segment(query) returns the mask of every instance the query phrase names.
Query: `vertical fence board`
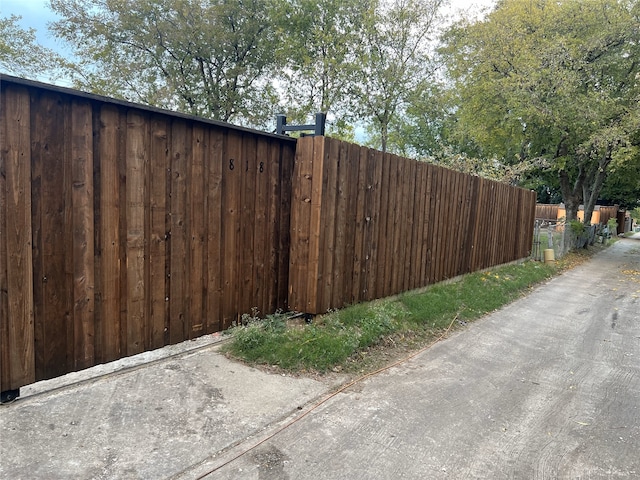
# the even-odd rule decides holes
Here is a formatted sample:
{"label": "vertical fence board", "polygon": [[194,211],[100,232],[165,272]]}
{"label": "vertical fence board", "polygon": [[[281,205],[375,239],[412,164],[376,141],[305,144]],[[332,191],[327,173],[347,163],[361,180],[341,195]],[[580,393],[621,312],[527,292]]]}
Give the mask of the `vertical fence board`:
{"label": "vertical fence board", "polygon": [[490,250],[487,248],[486,239],[491,233],[491,225],[487,223],[489,210],[492,206],[491,189],[491,182],[481,178],[481,191],[480,204],[478,210],[478,221],[476,227],[476,238],[477,240],[475,256],[475,263],[474,270],[483,269],[485,264],[485,262],[490,255]]}
{"label": "vertical fence board", "polygon": [[229,132],[227,138],[227,156],[223,163],[223,255],[223,290],[222,294],[223,302],[223,327],[228,328],[239,317],[238,306],[239,302],[238,287],[240,280],[239,263],[240,259],[238,245],[241,239],[241,193],[243,160],[242,135],[235,132]]}
{"label": "vertical fence board", "polygon": [[393,246],[393,242],[390,233],[393,226],[393,218],[392,218],[394,207],[391,203],[392,195],[392,175],[393,169],[389,154],[383,153],[381,157],[382,169],[379,221],[379,232],[378,247],[380,262],[378,266],[378,275],[376,291],[376,297],[381,298],[387,296],[390,290],[389,286],[390,284],[389,280],[391,268],[391,253]]}
{"label": "vertical fence board", "polygon": [[345,285],[341,294],[343,303],[349,304],[354,302],[352,286],[354,282],[354,275],[355,237],[357,214],[357,196],[359,188],[357,182],[359,171],[359,147],[350,143],[347,147],[346,159],[347,165],[345,172],[347,176],[348,191],[346,211],[345,248],[345,252],[343,260],[344,264]]}
{"label": "vertical fence board", "polygon": [[437,277],[438,262],[440,253],[438,249],[438,240],[441,228],[441,222],[440,211],[441,201],[444,192],[442,187],[443,179],[443,170],[441,167],[433,166],[431,180],[431,210],[430,217],[432,220],[431,224],[430,247],[430,263],[428,283],[434,283],[439,280]]}
{"label": "vertical fence board", "polygon": [[7,99],[6,93],[3,89],[0,93],[0,391],[10,390],[11,381],[9,364],[11,347],[9,343],[9,328],[8,297],[7,258],[8,252],[6,238],[6,203],[7,199],[6,194],[6,163],[5,158],[9,152],[6,149],[7,142],[5,129],[7,124],[5,112],[5,108]]}
{"label": "vertical fence board", "polygon": [[377,155],[377,161],[380,165],[380,176],[378,186],[379,192],[378,194],[379,206],[376,217],[377,251],[377,276],[375,284],[375,298],[381,298],[386,296],[386,290],[385,273],[389,257],[388,228],[389,214],[392,208],[389,203],[389,194],[390,190],[389,185],[390,167],[390,163],[384,153],[380,152]]}
{"label": "vertical fence board", "polygon": [[309,303],[307,295],[308,281],[306,273],[309,257],[310,240],[309,236],[311,211],[312,178],[313,138],[304,138],[299,141],[295,154],[295,161],[292,188],[291,225],[290,274],[296,278],[296,282],[292,282],[289,291],[289,307],[295,311],[308,312]]}
{"label": "vertical fence board", "polygon": [[421,247],[421,257],[420,279],[419,286],[424,286],[428,284],[428,276],[430,261],[430,245],[428,241],[430,232],[430,222],[431,186],[431,166],[427,164],[423,164],[422,173],[424,204],[420,221],[421,223],[420,240],[422,244]]}
{"label": "vertical fence board", "polygon": [[278,231],[278,249],[276,261],[278,265],[278,270],[277,307],[281,309],[286,309],[288,303],[289,281],[289,264],[291,243],[292,221],[292,207],[293,175],[296,153],[296,148],[292,143],[281,144],[276,148],[279,161],[278,188],[278,199],[279,217],[280,221]]}
{"label": "vertical fence board", "polygon": [[376,238],[374,234],[375,218],[375,198],[377,191],[375,184],[375,151],[371,149],[363,150],[365,166],[365,182],[364,189],[365,197],[363,227],[363,248],[361,266],[360,282],[361,300],[367,300],[372,299],[371,289],[374,279],[372,278],[375,273],[375,263],[374,254]]}
{"label": "vertical fence board", "polygon": [[65,197],[59,193],[64,182],[64,152],[60,140],[64,134],[64,117],[58,105],[61,101],[60,96],[44,93],[40,96],[32,99],[32,152],[32,211],[33,219],[34,305],[36,368],[36,379],[51,378],[66,373],[67,355],[66,336],[58,333],[66,330],[69,294],[66,290],[64,255],[64,233]]}
{"label": "vertical fence board", "polygon": [[129,112],[127,119],[126,182],[127,193],[126,208],[127,221],[126,225],[127,231],[126,243],[127,259],[126,265],[127,271],[127,288],[129,292],[127,303],[128,320],[127,325],[127,355],[144,352],[146,348],[146,337],[145,320],[147,316],[145,297],[146,289],[145,260],[145,216],[147,209],[145,202],[145,193],[146,189],[148,140],[147,118],[135,112]]}
{"label": "vertical fence board", "polygon": [[382,253],[380,243],[380,231],[385,224],[382,220],[381,212],[382,192],[382,182],[384,162],[384,156],[382,152],[371,150],[371,159],[373,163],[373,182],[372,186],[373,200],[370,217],[371,229],[371,244],[369,277],[369,282],[367,287],[369,299],[379,298],[378,295],[379,285],[381,281],[380,276],[380,270],[384,268],[382,261]]}
{"label": "vertical fence board", "polygon": [[8,390],[35,381],[34,323],[32,271],[33,267],[31,245],[32,240],[31,207],[31,190],[30,99],[27,91],[21,88],[10,89],[11,94],[3,98],[5,126],[4,145],[4,169],[6,190],[4,219],[6,230],[6,256],[7,328],[3,328],[9,348],[8,354],[3,362],[4,370],[8,372]]}
{"label": "vertical fence board", "polygon": [[[267,187],[266,191],[268,206],[266,213],[265,264],[265,271],[264,312],[274,312],[280,309],[286,309],[286,298],[288,290],[288,266],[289,260],[280,247],[280,242],[288,241],[288,233],[291,208],[290,200],[291,188],[291,172],[285,164],[290,165],[289,159],[284,157],[288,154],[275,142],[269,140],[263,173]],[[282,278],[282,261],[286,262],[286,276]],[[283,204],[284,192],[289,192],[289,201]],[[286,227],[281,218],[284,214],[285,209],[287,218]],[[284,191],[283,188],[284,183],[288,185]]]}
{"label": "vertical fence board", "polygon": [[101,341],[101,353],[102,361],[108,362],[121,357],[120,342],[120,313],[121,309],[120,286],[121,275],[120,246],[120,195],[118,138],[121,134],[119,112],[114,106],[103,106],[99,114],[100,129],[99,133],[98,160],[100,164],[100,195],[99,199],[100,219],[100,240],[101,262],[100,276],[96,279],[100,286],[100,294],[101,302],[96,308],[100,310],[102,320],[100,333]]}
{"label": "vertical fence board", "polygon": [[386,292],[393,292],[398,290],[398,259],[400,243],[400,236],[399,227],[401,222],[399,218],[400,214],[400,208],[402,172],[400,163],[395,155],[389,155],[386,160],[392,163],[390,170],[390,187],[389,201],[392,206],[387,225],[389,229],[388,234],[389,250],[389,257],[385,266],[385,277],[387,284]]}
{"label": "vertical fence board", "polygon": [[366,171],[367,173],[366,149],[360,149],[355,153],[358,157],[358,168],[356,206],[356,213],[354,243],[354,260],[353,258],[354,271],[352,289],[352,295],[353,303],[361,302],[362,298],[362,274],[365,262],[364,255],[364,240],[365,218],[366,186]]}
{"label": "vertical fence board", "polygon": [[422,222],[424,203],[424,187],[422,175],[423,167],[422,163],[416,162],[415,169],[415,189],[414,198],[412,237],[412,269],[409,288],[414,289],[420,286],[421,263],[422,241],[421,237],[422,227]]}
{"label": "vertical fence board", "polygon": [[[333,259],[335,255],[337,196],[337,178],[338,172],[339,142],[335,140],[327,139],[323,155],[323,180],[322,184],[323,196],[321,207],[321,224],[325,226],[322,230],[322,240],[320,246],[321,274],[319,280],[318,308],[322,311],[327,311],[331,306],[332,295],[334,284]],[[317,138],[323,140],[322,136]]]}
{"label": "vertical fence board", "polygon": [[372,280],[371,276],[375,263],[372,257],[373,245],[373,232],[374,198],[375,194],[374,187],[374,172],[375,168],[374,161],[374,151],[370,149],[363,150],[364,155],[363,160],[365,163],[365,183],[363,186],[365,196],[364,197],[363,238],[363,246],[361,267],[360,280],[361,284],[360,288],[361,296],[361,300],[370,300],[370,289]]}
{"label": "vertical fence board", "polygon": [[463,174],[459,172],[454,172],[455,183],[454,194],[452,201],[452,210],[449,215],[449,223],[450,227],[448,233],[450,240],[449,257],[447,278],[454,278],[458,273],[458,260],[460,255],[461,235],[459,223],[462,217],[462,213],[464,193],[464,189]]}
{"label": "vertical fence board", "polygon": [[348,170],[348,149],[347,144],[339,141],[337,155],[335,159],[337,168],[336,191],[335,236],[335,249],[332,261],[332,283],[333,287],[329,304],[334,305],[336,309],[344,306],[344,286],[345,282],[344,265],[345,252],[346,250],[347,208],[349,189],[347,168]]}
{"label": "vertical fence board", "polygon": [[310,196],[311,207],[309,221],[309,252],[308,256],[309,276],[306,295],[307,299],[307,307],[309,312],[316,312],[318,308],[320,291],[319,287],[323,279],[322,265],[320,256],[322,236],[325,232],[321,227],[322,205],[324,192],[323,187],[325,169],[324,159],[326,146],[323,138],[318,137],[311,140],[313,146],[311,184],[311,198]]}
{"label": "vertical fence board", "polygon": [[460,274],[468,273],[471,269],[470,262],[473,246],[473,234],[475,222],[475,209],[477,206],[477,177],[473,176],[469,176],[466,183],[467,192],[466,197],[466,204],[464,214],[463,234],[464,234],[462,243],[459,268]]}
{"label": "vertical fence board", "polygon": [[485,260],[490,255],[485,240],[491,232],[491,225],[487,223],[488,217],[488,213],[491,207],[491,181],[480,178],[480,188],[479,207],[477,213],[477,221],[475,233],[476,243],[474,270],[483,269],[485,264]]}
{"label": "vertical fence board", "polygon": [[91,105],[84,101],[72,101],[72,137],[71,148],[72,198],[74,296],[75,356],[75,368],[86,368],[94,364],[94,318],[93,314],[95,305],[94,290],[94,231],[93,174],[92,117]]}
{"label": "vertical fence board", "polygon": [[205,241],[205,224],[207,214],[204,201],[205,197],[205,163],[206,153],[209,148],[207,137],[207,130],[201,125],[193,125],[191,139],[192,147],[192,154],[188,166],[187,190],[188,200],[188,229],[189,233],[187,239],[189,247],[188,262],[188,287],[189,297],[188,338],[193,338],[202,335],[205,331],[206,316],[205,303],[205,280],[206,276]]}
{"label": "vertical fence board", "polygon": [[41,148],[42,142],[46,142],[45,136],[47,132],[45,106],[39,102],[39,98],[33,96],[30,100],[31,127],[30,132],[32,145],[31,152],[31,186],[30,190],[31,204],[32,257],[33,267],[32,272],[33,280],[34,353],[35,365],[35,378],[45,377],[45,349],[46,342],[44,333],[46,310],[44,299],[44,281],[46,268],[44,264],[43,253],[42,227],[44,206],[41,201],[43,193],[43,170],[45,161],[46,150]]}
{"label": "vertical fence board", "polygon": [[406,176],[404,182],[405,199],[404,204],[405,215],[404,220],[404,262],[404,272],[402,286],[402,292],[411,289],[412,270],[415,266],[415,259],[412,255],[413,251],[413,222],[415,201],[416,179],[416,161],[409,161],[407,164]]}
{"label": "vertical fence board", "polygon": [[182,341],[186,336],[185,318],[187,314],[185,302],[186,292],[186,270],[185,261],[187,253],[186,236],[186,189],[187,167],[187,126],[184,120],[175,120],[171,126],[170,138],[171,146],[170,221],[170,264],[169,281],[170,285],[169,306],[169,342],[173,344]]}
{"label": "vertical fence board", "polygon": [[443,239],[443,255],[441,261],[443,267],[442,274],[442,279],[446,280],[452,277],[451,268],[455,253],[454,246],[454,241],[453,222],[455,218],[455,214],[457,199],[457,179],[458,175],[456,171],[448,170],[448,201],[445,202],[445,211],[443,221],[445,225]]}
{"label": "vertical fence board", "polygon": [[528,191],[527,194],[529,207],[528,209],[524,206],[525,210],[528,210],[528,215],[523,216],[520,221],[524,224],[523,232],[523,243],[526,242],[523,246],[520,258],[530,255],[532,248],[532,241],[535,219],[535,213],[536,193],[533,191]]}
{"label": "vertical fence board", "polygon": [[222,131],[218,129],[211,129],[209,141],[210,151],[207,163],[207,219],[207,255],[208,259],[207,278],[207,311],[208,315],[206,333],[211,333],[223,329],[222,314],[222,278],[223,274],[222,263],[222,220],[223,216],[222,205],[222,180],[224,164],[226,153],[225,137]]}
{"label": "vertical fence board", "polygon": [[150,125],[149,166],[149,206],[150,210],[149,223],[149,280],[147,290],[150,302],[149,315],[149,344],[151,348],[158,348],[168,343],[169,317],[168,300],[170,293],[168,287],[167,274],[169,270],[167,262],[168,258],[167,245],[170,226],[168,222],[168,183],[170,176],[168,172],[170,168],[169,159],[169,125],[166,119],[159,117],[152,117]]}
{"label": "vertical fence board", "polygon": [[322,210],[323,224],[327,225],[325,231],[324,244],[322,248],[323,257],[322,260],[323,282],[321,290],[321,311],[328,311],[331,307],[331,303],[334,287],[334,259],[336,255],[336,222],[338,194],[338,163],[340,152],[340,141],[329,139],[328,144],[329,148],[325,149],[325,157],[324,161],[325,175],[326,182],[323,180],[323,186],[326,186]]}
{"label": "vertical fence board", "polygon": [[253,240],[253,280],[252,295],[256,309],[262,314],[269,311],[266,301],[265,289],[268,280],[275,284],[276,279],[271,277],[268,265],[268,255],[269,235],[269,227],[267,223],[271,201],[269,191],[270,183],[268,174],[269,162],[269,143],[264,139],[258,139],[256,153],[256,188],[254,198],[254,226],[255,234]]}
{"label": "vertical fence board", "polygon": [[433,245],[433,277],[432,282],[438,282],[442,280],[442,267],[443,250],[442,241],[445,230],[444,219],[444,215],[446,211],[446,203],[448,199],[448,190],[447,186],[449,170],[439,167],[437,169],[437,177],[433,177],[436,183],[433,187],[436,201],[434,207],[434,213],[433,217],[436,221],[434,222]]}
{"label": "vertical fence board", "polygon": [[253,279],[254,275],[253,262],[254,257],[255,203],[257,165],[256,161],[257,149],[256,138],[244,136],[243,141],[243,157],[241,177],[242,182],[241,187],[241,232],[239,253],[241,273],[239,299],[240,304],[238,310],[240,314],[250,312],[257,307],[253,294]]}

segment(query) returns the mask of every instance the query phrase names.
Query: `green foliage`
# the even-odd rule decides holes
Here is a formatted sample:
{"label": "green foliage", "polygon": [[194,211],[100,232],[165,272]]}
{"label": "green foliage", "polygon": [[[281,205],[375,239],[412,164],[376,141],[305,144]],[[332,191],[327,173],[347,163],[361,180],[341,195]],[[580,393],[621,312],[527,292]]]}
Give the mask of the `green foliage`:
{"label": "green foliage", "polygon": [[640,27],[637,2],[617,0],[570,0],[554,1],[504,0],[482,20],[458,23],[445,34],[445,46],[441,52],[455,83],[457,137],[473,139],[484,156],[496,156],[508,164],[521,162],[527,159],[545,159],[547,169],[554,171],[570,218],[574,218],[577,207],[583,201],[589,214],[597,200],[609,167],[616,157],[622,164],[634,157],[627,148],[637,142],[640,86],[637,81],[640,65],[636,60],[640,53]]}
{"label": "green foliage", "polygon": [[631,218],[637,223],[640,223],[640,207],[635,207],[630,213]]}
{"label": "green foliage", "polygon": [[600,199],[605,201],[609,204],[616,204],[624,208],[631,209],[640,205],[640,145],[629,145],[620,149],[614,157],[608,169],[608,173],[600,195]]}
{"label": "green foliage", "polygon": [[79,63],[74,67],[77,86],[100,93],[184,111],[193,114],[224,121],[239,120],[252,124],[259,124],[267,118],[272,118],[275,104],[273,88],[267,79],[276,67],[275,45],[279,42],[271,17],[272,5],[269,0],[218,0],[207,2],[191,0],[51,0],[51,7],[62,19],[51,25],[54,33],[74,47]]}
{"label": "green foliage", "polygon": [[393,0],[386,3],[376,3],[367,20],[361,44],[357,52],[358,66],[352,91],[357,101],[357,112],[368,120],[373,134],[373,144],[386,152],[389,141],[390,126],[408,103],[411,97],[419,96],[426,91],[434,69],[429,57],[428,38],[435,30],[438,18],[437,14],[444,0]]}
{"label": "green foliage", "polygon": [[376,344],[389,335],[423,334],[444,329],[456,318],[461,322],[472,320],[496,309],[518,297],[521,293],[535,284],[551,276],[556,270],[557,266],[533,262],[517,265],[504,266],[486,272],[467,275],[456,282],[431,286],[426,291],[405,293],[396,298],[355,305],[344,309],[332,312],[320,318],[312,325],[287,326],[282,316],[272,316],[263,321],[251,321],[245,326],[236,327],[231,330],[233,340],[224,348],[231,354],[246,361],[259,364],[276,365],[286,370],[313,370],[323,372],[333,368],[345,366],[350,359]]}
{"label": "green foliage", "polygon": [[401,301],[408,309],[411,321],[431,327],[440,328],[447,325],[456,314],[460,320],[471,320],[492,311],[513,300],[524,290],[549,277],[555,271],[555,267],[548,264],[542,264],[535,262],[529,262],[524,264],[505,266],[485,272],[466,275],[460,281],[450,284],[442,284],[431,287],[424,293],[411,293],[401,296]]}
{"label": "green foliage", "polygon": [[[334,114],[343,115],[349,111],[351,83],[354,71],[357,67],[357,50],[363,36],[363,24],[372,4],[371,0],[291,0],[284,2],[278,2],[275,11],[274,21],[284,40],[276,50],[285,68],[283,72],[283,84],[281,88],[283,93],[284,113],[293,121],[305,122],[307,117],[316,112],[324,112],[331,118]],[[343,125],[337,125],[337,131],[344,132]]]}
{"label": "green foliage", "polygon": [[55,78],[58,73],[58,69],[64,65],[63,59],[58,55],[37,43],[34,29],[22,29],[18,23],[21,17],[12,15],[5,18],[0,18],[0,72],[33,79],[41,79],[43,75]]}
{"label": "green foliage", "polygon": [[584,223],[578,220],[572,220],[569,222],[571,230],[576,236],[580,236],[583,235],[586,229]]}
{"label": "green foliage", "polygon": [[233,340],[228,349],[231,353],[248,361],[278,366],[287,370],[313,369],[319,371],[325,371],[334,366],[342,363],[350,356],[360,349],[373,345],[394,329],[393,320],[388,309],[376,307],[370,304],[362,304],[334,312],[324,317],[321,323],[299,327],[287,328],[281,316],[269,318],[260,322],[250,322],[247,326],[236,327],[232,330]]}

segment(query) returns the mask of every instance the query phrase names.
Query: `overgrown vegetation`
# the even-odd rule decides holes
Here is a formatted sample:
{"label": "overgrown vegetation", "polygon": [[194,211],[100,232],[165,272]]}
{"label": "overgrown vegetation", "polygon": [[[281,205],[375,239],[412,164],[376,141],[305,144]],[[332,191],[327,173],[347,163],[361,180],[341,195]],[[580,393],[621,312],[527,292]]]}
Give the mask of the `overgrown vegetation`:
{"label": "overgrown vegetation", "polygon": [[292,324],[284,314],[273,315],[264,320],[246,317],[245,325],[230,329],[231,340],[223,348],[228,355],[252,364],[278,368],[286,371],[299,373],[336,371],[351,372],[372,370],[400,355],[428,344],[450,327],[457,328],[505,305],[527,292],[534,286],[556,274],[583,262],[603,246],[598,246],[585,251],[571,253],[557,263],[551,264],[530,261],[466,275],[452,282],[437,284],[424,289],[389,298],[347,307],[316,318],[312,324]]}

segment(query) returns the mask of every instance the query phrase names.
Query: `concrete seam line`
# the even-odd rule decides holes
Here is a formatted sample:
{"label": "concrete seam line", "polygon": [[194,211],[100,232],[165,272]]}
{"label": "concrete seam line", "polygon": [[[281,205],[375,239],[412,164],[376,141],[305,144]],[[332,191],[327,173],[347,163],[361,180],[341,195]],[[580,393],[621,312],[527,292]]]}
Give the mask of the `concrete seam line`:
{"label": "concrete seam line", "polygon": [[459,314],[456,314],[447,328],[440,336],[430,343],[408,356],[387,366],[361,376],[350,382],[342,386],[312,406],[299,416],[284,425],[253,445],[245,449],[228,460],[197,477],[196,480],[200,480],[228,465],[265,443],[296,423],[301,420],[334,397],[356,384],[368,378],[372,377],[406,362],[427,350],[437,343],[444,339],[451,329],[454,323],[458,318]]}

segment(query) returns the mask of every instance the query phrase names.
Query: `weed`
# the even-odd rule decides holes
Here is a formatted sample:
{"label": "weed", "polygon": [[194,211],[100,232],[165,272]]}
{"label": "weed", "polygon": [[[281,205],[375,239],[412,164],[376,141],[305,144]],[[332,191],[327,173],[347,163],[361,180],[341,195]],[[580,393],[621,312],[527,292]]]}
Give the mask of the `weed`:
{"label": "weed", "polygon": [[[253,317],[243,319],[243,324],[231,329],[232,340],[224,348],[228,354],[249,363],[275,366],[288,371],[296,371],[361,370],[356,364],[369,369],[377,367],[373,352],[383,352],[387,347],[397,348],[403,345],[410,349],[425,343],[447,327],[454,319],[458,319],[456,326],[463,325],[503,306],[529,290],[533,286],[557,273],[585,261],[589,256],[582,252],[564,256],[563,261],[555,264],[546,264],[533,261],[505,266],[466,275],[454,282],[437,284],[418,291],[404,293],[399,296],[351,306],[331,312],[316,319],[313,324],[289,326],[284,314],[269,315],[264,321]],[[380,354],[381,361],[388,360],[388,355]]]}

